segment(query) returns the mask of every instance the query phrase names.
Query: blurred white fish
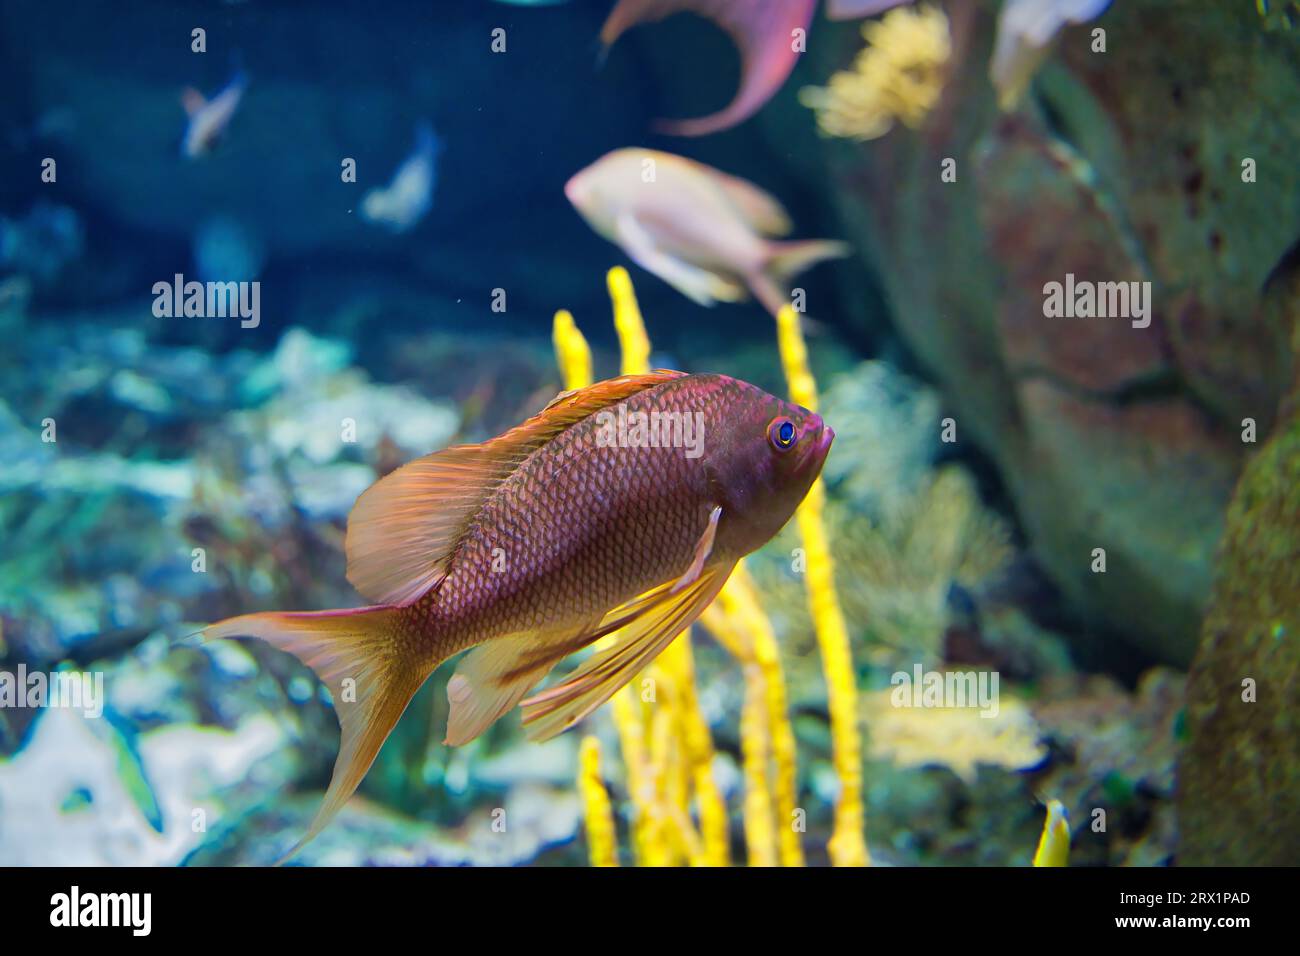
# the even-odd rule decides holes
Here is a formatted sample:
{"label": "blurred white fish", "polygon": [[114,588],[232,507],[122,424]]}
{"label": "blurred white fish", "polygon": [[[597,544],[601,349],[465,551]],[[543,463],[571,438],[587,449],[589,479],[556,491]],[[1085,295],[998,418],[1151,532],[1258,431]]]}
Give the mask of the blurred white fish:
{"label": "blurred white fish", "polygon": [[788,214],[772,196],[746,181],[681,156],[640,148],[615,149],[573,176],[564,187],[567,198],[597,233],[620,246],[634,261],[698,303],[710,306],[718,301],[739,302],[753,294],[773,315],[788,301],[787,289],[793,276],[823,260],[849,255],[848,245],[832,240],[779,241],[768,237],[788,235],[792,227]]}
{"label": "blurred white fish", "polygon": [[990,76],[998,92],[1000,105],[1004,110],[1013,108],[1023,95],[1036,71],[1048,54],[1050,44],[1065,25],[1083,23],[1098,17],[1113,0],[1006,0],[999,15],[997,33],[990,69]]}
{"label": "blurred white fish", "polygon": [[415,225],[427,212],[431,206],[434,187],[436,183],[436,161],[441,149],[441,143],[428,123],[420,123],[417,127],[415,148],[395,173],[388,186],[370,189],[361,200],[361,215],[366,221],[386,227],[397,233],[405,232]]}
{"label": "blurred white fish", "polygon": [[226,87],[210,99],[205,98],[197,89],[188,86],[182,93],[181,102],[189,117],[181,148],[183,156],[192,159],[207,154],[225,132],[247,87],[247,75],[241,70],[237,70]]}

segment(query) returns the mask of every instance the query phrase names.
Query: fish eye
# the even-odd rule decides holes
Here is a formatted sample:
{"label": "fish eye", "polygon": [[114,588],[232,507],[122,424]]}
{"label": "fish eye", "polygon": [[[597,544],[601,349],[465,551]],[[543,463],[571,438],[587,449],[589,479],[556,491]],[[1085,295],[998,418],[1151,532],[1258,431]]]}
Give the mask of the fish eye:
{"label": "fish eye", "polygon": [[797,432],[794,423],[787,417],[778,417],[771,422],[768,428],[769,440],[776,449],[780,451],[788,450],[795,442]]}

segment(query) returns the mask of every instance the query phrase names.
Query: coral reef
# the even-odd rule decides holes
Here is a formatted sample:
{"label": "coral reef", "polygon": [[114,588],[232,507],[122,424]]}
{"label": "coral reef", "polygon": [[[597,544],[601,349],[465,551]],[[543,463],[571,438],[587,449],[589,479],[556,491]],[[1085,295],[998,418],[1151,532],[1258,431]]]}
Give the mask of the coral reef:
{"label": "coral reef", "polygon": [[926,5],[914,10],[909,8],[892,10],[879,21],[868,21],[861,29],[867,45],[856,59],[851,70],[834,73],[827,88],[807,87],[800,92],[800,102],[816,112],[818,127],[827,136],[863,141],[880,138],[898,122],[912,128],[920,126],[939,98],[951,50],[947,17],[939,7]]}
{"label": "coral reef", "polygon": [[863,695],[862,709],[872,756],[905,767],[943,766],[951,770],[969,786],[975,783],[977,766],[988,765],[1015,771],[1039,766],[1047,756],[1040,731],[1027,707],[1016,699],[1002,697],[996,715],[987,715],[968,707],[928,707],[921,709],[897,706],[891,689]]}
{"label": "coral reef", "polygon": [[[837,426],[836,451],[829,459],[823,476],[835,497],[828,505],[831,550],[839,567],[838,589],[845,616],[855,633],[867,637],[864,655],[875,665],[891,671],[920,659],[933,663],[944,657],[946,634],[962,617],[953,599],[955,591],[985,607],[984,594],[1004,576],[1015,554],[1007,523],[982,503],[969,470],[958,464],[936,465],[942,445],[938,395],[883,362],[867,362],[833,379],[823,401],[826,416]],[[781,596],[780,605],[794,607],[798,583],[782,559],[755,563],[763,588]],[[802,649],[797,627],[787,636],[793,648]]]}
{"label": "coral reef", "polygon": [[[622,688],[611,701],[635,809],[631,824],[635,859],[642,865],[702,864],[726,865],[728,817],[714,778],[714,757],[708,726],[699,705],[692,648],[688,634],[675,641],[649,669],[645,679]],[[707,611],[702,621],[741,664],[746,685],[740,728],[746,789],[744,819],[749,865],[803,865],[796,811],[794,738],[787,718],[784,683],[774,635],[742,561],[714,606]],[[866,865],[868,858],[862,833],[861,768],[853,671],[845,628],[836,603],[831,558],[826,549],[820,499],[800,509],[800,528],[813,565],[823,570],[808,577],[809,601],[832,689],[832,736],[839,787],[829,851],[835,865]],[[623,374],[647,370],[650,346],[626,270],[616,268],[609,271],[608,285],[621,347]],[[779,340],[793,399],[815,408],[816,393],[795,314],[787,309],[778,317]],[[590,351],[569,312],[559,311],[554,320],[553,339],[567,388],[581,387],[590,371]],[[578,785],[588,794],[589,829],[602,841],[609,831],[586,765]],[[699,823],[696,827],[689,812],[693,790]],[[608,850],[592,844],[591,853],[608,857]],[[646,708],[645,687],[651,688],[653,708]],[[583,747],[594,753],[595,738],[588,738]]]}

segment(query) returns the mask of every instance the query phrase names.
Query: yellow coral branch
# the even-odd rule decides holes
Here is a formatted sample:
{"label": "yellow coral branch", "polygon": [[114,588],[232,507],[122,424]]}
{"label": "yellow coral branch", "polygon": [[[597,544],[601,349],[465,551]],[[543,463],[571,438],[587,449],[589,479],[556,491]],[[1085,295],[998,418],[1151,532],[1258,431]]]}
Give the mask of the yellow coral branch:
{"label": "yellow coral branch", "polygon": [[640,716],[638,703],[630,686],[623,686],[612,699],[612,710],[627,778],[626,783],[633,809],[630,830],[634,859],[639,866],[651,865],[651,861],[660,851],[659,831],[657,826],[653,783],[645,740],[645,731]]}
{"label": "yellow coral branch", "polygon": [[[618,691],[613,700],[613,715],[626,770],[628,791],[632,801],[631,837],[635,861],[645,866],[660,853],[655,811],[652,799],[653,789],[648,778],[648,761],[638,707],[631,688],[625,686]],[[568,310],[559,310],[554,315],[553,341],[565,388],[570,390],[584,388],[592,383],[592,357],[590,348]]]}
{"label": "yellow coral branch", "polygon": [[771,756],[769,721],[765,707],[766,687],[764,676],[754,659],[751,637],[736,616],[726,610],[727,587],[719,598],[703,612],[701,621],[713,636],[741,665],[745,688],[740,725],[740,739],[745,793],[743,815],[747,860],[749,866],[776,866],[779,861],[776,845],[769,771]]}
{"label": "yellow coral branch", "polygon": [[741,719],[742,753],[746,783],[744,819],[749,866],[773,867],[779,864],[774,827],[773,808],[768,778],[769,761],[771,748],[765,701],[765,690],[762,672],[755,663],[742,664],[745,688]]}
{"label": "yellow coral branch", "polygon": [[[809,605],[821,651],[830,711],[833,762],[841,788],[836,802],[833,832],[828,848],[833,866],[862,866],[870,863],[864,833],[865,810],[862,799],[862,761],[855,682],[847,629],[834,586],[834,569],[822,516],[825,495],[822,481],[818,479],[797,511],[797,520],[804,548],[806,565],[805,581]],[[818,398],[797,314],[788,304],[778,314],[778,343],[792,401],[815,412]]]}
{"label": "yellow coral branch", "polygon": [[578,786],[583,802],[590,863],[596,867],[618,867],[616,836],[611,801],[600,774],[600,747],[596,737],[589,735],[582,740],[579,757],[579,777]]}
{"label": "yellow coral branch", "polygon": [[615,328],[620,342],[621,374],[643,374],[649,371],[650,344],[629,274],[623,267],[614,267],[607,272],[607,288],[613,307]]}
{"label": "yellow coral branch", "polygon": [[795,827],[796,795],[796,745],[788,714],[785,685],[776,638],[769,619],[762,608],[743,560],[736,568],[723,590],[720,600],[728,616],[740,623],[749,637],[752,659],[762,676],[767,728],[774,767],[774,799],[778,828],[781,866],[803,866],[805,861],[798,831]]}
{"label": "yellow coral branch", "polygon": [[583,388],[592,383],[592,357],[590,348],[576,325],[572,314],[567,310],[560,310],[555,313],[553,325],[553,341],[558,365],[561,371],[565,389],[571,390]]}
{"label": "yellow coral branch", "polygon": [[[685,817],[689,812],[689,783],[695,783],[695,796],[704,833],[702,857],[718,865],[726,865],[728,856],[725,828],[726,814],[725,805],[712,781],[713,746],[708,729],[694,694],[694,663],[688,630],[672,642],[659,658],[655,670],[664,672],[674,690],[664,705],[671,708],[674,722],[680,733],[685,762],[682,769],[687,786],[675,786],[670,793],[676,811]],[[643,374],[649,371],[650,344],[629,274],[623,267],[614,267],[607,272],[607,288],[612,302],[615,328],[620,342],[621,374]],[[702,788],[698,782],[707,778],[708,782]]]}
{"label": "yellow coral branch", "polygon": [[[623,688],[613,698],[613,712],[623,754],[633,806],[632,839],[635,860],[641,865],[660,866],[683,862],[724,866],[730,861],[727,809],[712,777],[714,754],[710,735],[694,693],[694,665],[688,636],[673,642],[649,672],[655,681],[657,708],[648,720],[630,685]],[[606,276],[621,348],[623,375],[649,371],[650,344],[630,279],[625,269],[612,268]],[[578,389],[590,384],[592,377],[591,352],[569,312],[562,310],[555,314],[553,338],[566,389]],[[690,818],[692,789],[700,821],[698,833]]]}

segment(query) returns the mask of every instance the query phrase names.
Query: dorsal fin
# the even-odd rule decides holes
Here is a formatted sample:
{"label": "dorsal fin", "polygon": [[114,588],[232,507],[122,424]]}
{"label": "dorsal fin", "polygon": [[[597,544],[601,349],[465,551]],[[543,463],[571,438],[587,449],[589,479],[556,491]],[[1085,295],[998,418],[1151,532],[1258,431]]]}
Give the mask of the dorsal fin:
{"label": "dorsal fin", "polygon": [[482,444],[455,446],[412,461],[376,482],[359,497],[349,516],[345,548],[348,580],[366,599],[388,605],[406,605],[416,600],[445,576],[458,544],[491,494],[528,456],[574,424],[637,393],[686,375],[677,371],[659,370],[645,374],[618,377],[560,396],[527,421]]}
{"label": "dorsal fin", "polygon": [[709,170],[712,179],[724,193],[732,205],[753,228],[767,236],[786,236],[792,230],[793,225],[784,207],[772,196],[754,184],[740,178],[714,170]]}

